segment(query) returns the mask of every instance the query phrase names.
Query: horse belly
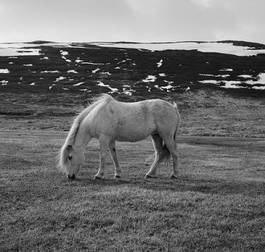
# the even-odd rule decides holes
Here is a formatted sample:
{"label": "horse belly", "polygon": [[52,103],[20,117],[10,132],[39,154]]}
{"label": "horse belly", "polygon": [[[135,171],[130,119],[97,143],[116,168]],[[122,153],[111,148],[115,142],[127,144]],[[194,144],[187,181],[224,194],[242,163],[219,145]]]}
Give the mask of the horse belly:
{"label": "horse belly", "polygon": [[127,127],[119,127],[119,129],[117,132],[116,137],[115,137],[117,141],[125,141],[134,142],[142,140],[146,138],[150,135],[155,131],[155,125],[153,124],[135,124],[130,127],[129,128],[127,124]]}

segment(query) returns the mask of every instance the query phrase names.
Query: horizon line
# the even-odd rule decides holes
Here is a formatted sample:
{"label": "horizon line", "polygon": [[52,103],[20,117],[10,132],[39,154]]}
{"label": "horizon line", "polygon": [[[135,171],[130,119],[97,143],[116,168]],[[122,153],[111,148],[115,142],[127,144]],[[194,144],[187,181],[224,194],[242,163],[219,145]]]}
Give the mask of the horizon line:
{"label": "horizon line", "polygon": [[244,40],[233,39],[213,40],[185,40],[165,41],[143,41],[123,40],[112,40],[106,41],[106,40],[86,41],[58,41],[46,40],[36,39],[38,40],[20,41],[7,41],[9,42],[0,41],[0,44],[6,44],[25,43],[52,43],[123,43],[142,44],[156,44],[185,43],[193,42],[196,43],[213,43],[215,42],[220,43],[225,42],[223,43],[236,42],[241,42],[252,43],[261,44],[265,45],[265,42],[252,41]]}

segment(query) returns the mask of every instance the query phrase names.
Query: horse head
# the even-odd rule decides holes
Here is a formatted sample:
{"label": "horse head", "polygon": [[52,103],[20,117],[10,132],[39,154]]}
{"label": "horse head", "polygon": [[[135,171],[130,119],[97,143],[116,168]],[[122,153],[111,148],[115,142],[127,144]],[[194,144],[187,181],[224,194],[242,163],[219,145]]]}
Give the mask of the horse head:
{"label": "horse head", "polygon": [[72,145],[66,145],[68,146],[63,146],[61,150],[59,165],[61,169],[65,172],[68,178],[72,180],[75,179],[76,175],[78,172],[84,160],[84,153],[82,149],[78,147],[76,147]]}

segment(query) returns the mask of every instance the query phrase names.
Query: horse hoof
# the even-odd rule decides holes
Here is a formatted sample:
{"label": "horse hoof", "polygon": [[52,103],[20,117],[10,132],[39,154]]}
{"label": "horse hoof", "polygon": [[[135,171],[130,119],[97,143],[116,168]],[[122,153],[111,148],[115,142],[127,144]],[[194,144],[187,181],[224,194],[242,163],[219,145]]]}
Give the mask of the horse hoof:
{"label": "horse hoof", "polygon": [[94,180],[102,180],[104,178],[99,176],[94,176]]}
{"label": "horse hoof", "polygon": [[156,176],[152,175],[145,175],[145,179],[156,178],[158,178]]}
{"label": "horse hoof", "polygon": [[74,173],[72,176],[70,175],[67,176],[69,180],[74,180],[76,178]]}
{"label": "horse hoof", "polygon": [[120,179],[122,177],[119,175],[115,175],[115,179]]}
{"label": "horse hoof", "polygon": [[171,175],[171,177],[169,178],[173,179],[177,179],[177,176],[175,175]]}

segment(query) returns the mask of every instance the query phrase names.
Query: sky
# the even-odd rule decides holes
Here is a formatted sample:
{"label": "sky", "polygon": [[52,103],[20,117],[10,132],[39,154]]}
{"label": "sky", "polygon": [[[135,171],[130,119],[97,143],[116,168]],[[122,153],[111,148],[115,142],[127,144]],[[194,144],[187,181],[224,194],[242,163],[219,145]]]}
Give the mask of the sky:
{"label": "sky", "polygon": [[265,43],[265,0],[0,0],[0,42],[16,42],[40,40],[47,40],[61,42],[119,41],[159,42],[172,41],[190,41],[241,40]]}

